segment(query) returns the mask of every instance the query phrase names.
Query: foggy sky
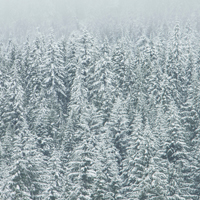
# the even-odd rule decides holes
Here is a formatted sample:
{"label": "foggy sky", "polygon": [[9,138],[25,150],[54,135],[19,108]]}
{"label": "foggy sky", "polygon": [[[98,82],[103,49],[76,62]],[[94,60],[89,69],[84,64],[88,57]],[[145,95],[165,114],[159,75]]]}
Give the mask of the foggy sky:
{"label": "foggy sky", "polygon": [[92,27],[102,27],[108,25],[114,21],[115,21],[115,25],[123,21],[132,19],[147,20],[151,18],[154,20],[171,20],[175,18],[178,19],[186,19],[190,16],[197,14],[200,8],[200,0],[0,0],[0,35],[3,35],[7,37],[18,36],[22,36],[26,34],[30,34],[36,30],[37,27],[40,31],[47,32],[52,27],[61,33],[68,33],[78,28],[78,24],[82,23]]}

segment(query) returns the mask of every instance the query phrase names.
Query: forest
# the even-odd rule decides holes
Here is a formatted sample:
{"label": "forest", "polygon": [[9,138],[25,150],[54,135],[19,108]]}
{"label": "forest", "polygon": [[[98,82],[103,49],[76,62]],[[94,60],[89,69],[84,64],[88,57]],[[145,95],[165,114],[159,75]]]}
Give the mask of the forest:
{"label": "forest", "polygon": [[200,194],[200,44],[200,33],[193,23],[177,23],[173,26],[166,23],[157,28],[137,26],[122,33],[118,30],[103,37],[84,27],[72,32],[69,37],[55,37],[53,29],[48,35],[38,34],[33,38],[25,38],[21,44],[11,39],[1,42],[0,47],[0,199],[5,200],[143,200],[200,200]]}

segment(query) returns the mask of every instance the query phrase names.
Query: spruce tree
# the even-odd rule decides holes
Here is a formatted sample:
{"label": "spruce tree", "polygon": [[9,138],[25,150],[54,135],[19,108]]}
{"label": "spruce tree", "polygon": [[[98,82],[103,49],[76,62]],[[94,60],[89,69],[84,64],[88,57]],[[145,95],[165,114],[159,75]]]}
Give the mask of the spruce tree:
{"label": "spruce tree", "polygon": [[102,124],[102,120],[98,117],[96,112],[94,106],[83,106],[81,115],[78,123],[79,127],[75,133],[75,138],[79,138],[74,148],[73,152],[69,161],[67,164],[67,176],[69,191],[68,199],[78,199],[76,198],[85,199],[91,199],[94,191],[95,184],[97,177],[97,170],[95,167],[95,161],[98,156],[97,140],[96,138],[99,133],[98,131]]}
{"label": "spruce tree", "polygon": [[111,52],[109,45],[107,41],[104,41],[104,42],[101,48],[101,56],[99,60],[97,62],[95,68],[94,76],[93,89],[94,96],[93,97],[93,102],[97,109],[102,111],[104,117],[103,124],[110,120],[109,119],[112,107],[112,103],[114,102],[114,97],[115,99],[113,92],[114,88],[112,84],[113,82],[113,74],[111,71],[111,61],[110,50]]}
{"label": "spruce tree", "polygon": [[108,133],[112,138],[114,146],[115,144],[116,149],[118,149],[120,157],[118,158],[119,170],[121,167],[121,163],[124,158],[125,158],[126,154],[126,143],[127,135],[129,131],[129,123],[126,105],[126,101],[121,99],[118,97],[115,102],[110,116],[110,119],[105,126],[107,129]]}
{"label": "spruce tree", "polygon": [[121,182],[122,180],[119,174],[119,170],[117,160],[120,156],[117,149],[116,148],[113,143],[111,138],[106,130],[106,128],[103,128],[101,133],[98,137],[98,142],[97,146],[98,150],[98,154],[96,159],[95,164],[97,171],[97,179],[95,183],[94,193],[92,197],[97,200],[100,199],[123,199],[123,194],[121,194]]}
{"label": "spruce tree", "polygon": [[65,98],[67,98],[66,93],[67,91],[65,83],[66,73],[64,63],[64,61],[57,45],[53,40],[53,36],[51,35],[48,42],[47,49],[44,56],[42,65],[40,66],[43,77],[42,84],[42,88],[43,86],[46,95],[48,98],[51,94],[51,100],[54,107],[58,113],[60,119],[59,120],[59,124],[62,124],[64,119],[63,112],[64,105],[62,104],[66,103]]}
{"label": "spruce tree", "polygon": [[[16,132],[12,129],[8,129],[11,133],[12,152],[10,153],[9,162],[7,163],[5,162],[2,169],[5,173],[3,177],[4,183],[1,189],[3,194],[1,194],[3,199],[38,199],[38,195],[40,194],[41,190],[41,185],[39,179],[40,173],[41,175],[40,166],[41,156],[38,151],[37,146],[37,141],[35,136],[28,131],[28,127],[25,118],[22,123],[23,126]],[[4,138],[4,143],[6,148],[6,138]]]}
{"label": "spruce tree", "polygon": [[127,57],[128,57],[127,53],[125,49],[125,43],[122,41],[118,41],[117,45],[116,46],[113,51],[112,58],[112,69],[114,76],[113,81],[113,85],[115,89],[115,96],[118,97],[121,95],[126,99],[129,91],[128,88],[129,86],[127,82],[126,77],[128,73],[127,69],[128,67],[128,62]]}
{"label": "spruce tree", "polygon": [[94,95],[94,89],[93,84],[95,80],[93,79],[96,77],[94,77],[96,61],[98,60],[98,47],[91,34],[86,30],[82,30],[82,31],[80,34],[78,40],[77,38],[78,44],[78,49],[77,54],[78,64],[81,69],[81,73],[85,76],[85,81],[84,86],[87,88],[88,92],[87,91],[88,101],[91,103]]}

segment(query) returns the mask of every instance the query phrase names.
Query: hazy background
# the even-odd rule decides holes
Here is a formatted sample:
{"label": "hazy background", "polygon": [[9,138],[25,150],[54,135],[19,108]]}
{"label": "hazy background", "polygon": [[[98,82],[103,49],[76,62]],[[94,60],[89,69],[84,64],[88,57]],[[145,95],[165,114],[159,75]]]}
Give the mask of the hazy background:
{"label": "hazy background", "polygon": [[0,37],[6,39],[11,37],[22,38],[27,35],[32,36],[38,31],[47,34],[52,28],[57,36],[65,35],[69,35],[72,31],[80,28],[80,25],[84,25],[93,31],[105,33],[132,23],[138,22],[145,25],[148,22],[158,24],[161,22],[166,21],[170,23],[176,20],[183,21],[189,20],[199,22],[200,0],[0,0]]}

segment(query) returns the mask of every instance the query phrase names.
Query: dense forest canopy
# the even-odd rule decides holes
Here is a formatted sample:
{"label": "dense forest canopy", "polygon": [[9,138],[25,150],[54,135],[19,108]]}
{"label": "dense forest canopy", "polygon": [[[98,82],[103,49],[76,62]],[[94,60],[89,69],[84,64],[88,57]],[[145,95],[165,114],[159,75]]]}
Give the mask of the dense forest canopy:
{"label": "dense forest canopy", "polygon": [[[59,22],[56,26],[52,19],[59,10],[62,16],[56,16],[63,19],[65,8],[60,7],[66,1],[62,0],[54,7],[54,1],[42,2],[49,7],[39,14],[44,14],[52,5],[56,12],[41,19],[49,19],[50,24],[36,29],[34,24],[39,22],[30,13],[26,13],[28,23],[32,16],[33,21],[26,27],[24,22],[16,29],[20,22],[17,18],[13,25],[9,27],[2,20],[0,55],[0,199],[5,200],[65,200],[105,200],[183,200],[200,200],[200,50],[199,17],[195,12],[199,5],[197,1],[180,1],[164,3],[160,1],[150,1],[155,7],[146,1],[136,2],[108,1],[106,16],[99,16],[105,5],[99,2],[95,4],[88,0],[83,2],[90,3],[91,9],[82,2],[79,6],[66,0],[77,13],[75,21],[71,21],[71,25],[66,21]],[[36,9],[40,4],[36,2],[20,4],[25,8],[29,5]],[[131,15],[131,9],[135,3],[139,11]],[[163,6],[169,6],[156,12],[154,8]],[[111,9],[110,21],[105,23]],[[14,12],[14,1],[9,1]],[[9,5],[3,0],[4,6]],[[144,14],[149,7],[150,11]],[[17,16],[13,13],[10,17]],[[96,10],[100,11],[92,15]],[[93,15],[94,19],[88,19]],[[9,36],[5,34],[13,32]]]}

